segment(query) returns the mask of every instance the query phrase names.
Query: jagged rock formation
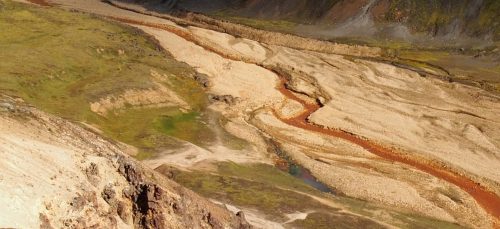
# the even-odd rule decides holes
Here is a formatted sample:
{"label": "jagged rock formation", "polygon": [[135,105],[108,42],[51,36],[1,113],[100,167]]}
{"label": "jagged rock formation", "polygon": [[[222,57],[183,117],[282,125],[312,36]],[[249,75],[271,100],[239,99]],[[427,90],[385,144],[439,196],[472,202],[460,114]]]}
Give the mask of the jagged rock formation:
{"label": "jagged rock formation", "polygon": [[0,182],[2,186],[0,190],[0,204],[3,205],[0,220],[0,227],[31,228],[86,228],[90,227],[103,228],[249,228],[242,214],[234,215],[227,210],[208,201],[140,164],[122,152],[118,146],[75,124],[42,112],[26,105],[21,100],[3,96],[0,100],[0,155],[3,159],[0,163]]}

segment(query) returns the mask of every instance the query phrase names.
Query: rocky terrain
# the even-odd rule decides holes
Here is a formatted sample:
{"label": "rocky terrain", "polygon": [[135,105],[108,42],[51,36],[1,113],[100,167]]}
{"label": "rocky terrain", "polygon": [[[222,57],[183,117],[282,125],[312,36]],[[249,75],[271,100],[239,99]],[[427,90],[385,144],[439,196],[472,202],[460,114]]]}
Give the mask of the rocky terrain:
{"label": "rocky terrain", "polygon": [[[289,47],[341,54],[357,55],[361,54],[365,57],[382,56],[384,61],[415,70],[429,69],[450,81],[455,81],[493,91],[498,92],[500,87],[498,61],[500,57],[498,38],[498,23],[494,20],[498,15],[500,5],[495,1],[445,1],[433,0],[418,2],[409,0],[401,1],[376,0],[372,1],[292,1],[296,4],[289,4],[282,1],[203,1],[163,1],[145,0],[141,1],[127,0],[120,0],[121,3],[138,3],[150,13],[165,12],[202,24],[209,29],[251,39],[269,44],[285,44]],[[336,42],[333,48],[332,43],[303,38],[308,37]],[[357,46],[358,51],[354,52],[353,44],[365,44],[371,47]],[[214,20],[204,15],[216,18],[222,20]],[[275,30],[282,33],[269,33]],[[343,44],[352,44],[348,48]],[[254,28],[267,30],[263,32]]]}
{"label": "rocky terrain", "polygon": [[[161,220],[139,214],[136,226],[146,227],[171,216],[180,225],[188,222],[178,217],[203,216],[192,224],[203,227],[247,227],[241,213],[234,215],[242,209],[249,223],[257,228],[329,228],[332,224],[344,228],[411,228],[415,227],[434,228],[497,228],[500,216],[499,129],[500,99],[496,93],[444,79],[442,74],[427,66],[416,69],[387,62],[379,48],[338,44],[290,35],[264,31],[189,13],[178,17],[151,10],[148,6],[112,1],[51,0],[42,4],[89,13],[105,19],[135,27],[151,37],[169,55],[161,55],[146,48],[122,51],[110,43],[104,50],[92,48],[92,52],[105,53],[108,62],[126,53],[148,53],[163,60],[143,59],[147,72],[143,76],[148,87],[133,85],[99,93],[89,86],[82,88],[81,93],[91,95],[75,101],[83,101],[81,115],[67,116],[98,133],[120,142],[116,145],[143,160],[144,164],[165,176],[157,178],[156,172],[140,167],[147,175],[138,175],[151,179],[174,196],[190,193],[189,197],[177,199],[186,210],[178,216],[167,195],[151,193],[160,205],[167,204],[172,210]],[[20,91],[19,96],[55,114],[67,112],[64,107],[56,109],[37,99],[38,95],[24,88],[13,88],[16,77],[2,89],[10,93]],[[109,120],[115,117],[132,122],[149,117],[150,109],[155,110],[150,129],[144,124],[143,131],[125,136],[121,133],[130,129]],[[129,168],[118,161],[105,166],[125,180],[117,190],[127,185],[136,187],[136,172],[127,172]],[[206,105],[178,88],[189,87],[191,91],[200,91],[188,81],[178,81],[185,78],[197,81],[208,101]],[[168,179],[174,180],[233,212],[233,214],[187,191]],[[26,85],[34,86],[46,84],[46,80]],[[205,203],[210,212],[198,212]],[[45,7],[38,12],[57,10],[52,7]],[[100,79],[92,84],[110,85]],[[50,209],[44,212],[54,213],[56,219],[60,215]],[[182,201],[200,203],[187,206]],[[280,171],[276,167],[289,172],[293,177]],[[131,69],[140,69],[144,66],[134,65]],[[141,199],[142,194],[128,199]],[[8,104],[5,110],[15,110]]]}
{"label": "rocky terrain", "polygon": [[19,228],[87,228],[91,227],[106,228],[249,228],[242,214],[234,215],[227,210],[206,200],[155,172],[145,167],[122,151],[115,143],[106,140],[89,130],[57,117],[47,114],[27,105],[17,98],[3,96],[0,100],[0,152],[3,159],[0,165],[2,189],[0,226]]}

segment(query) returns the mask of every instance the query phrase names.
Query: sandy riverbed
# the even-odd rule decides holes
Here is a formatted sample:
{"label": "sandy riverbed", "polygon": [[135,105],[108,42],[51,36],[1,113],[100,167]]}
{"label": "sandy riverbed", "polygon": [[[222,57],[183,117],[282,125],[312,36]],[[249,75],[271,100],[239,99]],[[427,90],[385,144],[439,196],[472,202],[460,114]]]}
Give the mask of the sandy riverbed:
{"label": "sandy riverbed", "polygon": [[[187,63],[208,76],[212,86],[208,89],[210,93],[241,98],[237,104],[219,108],[227,115],[240,117],[257,126],[262,132],[282,141],[285,147],[300,162],[326,183],[352,196],[377,202],[473,227],[490,227],[490,219],[472,198],[459,188],[402,164],[394,165],[366,152],[355,145],[332,137],[318,137],[313,133],[296,129],[292,126],[285,124],[268,112],[274,110],[293,116],[296,112],[292,102],[277,90],[278,75],[261,66],[282,68],[292,75],[301,75],[316,83],[296,88],[300,90],[318,92],[331,99],[320,109],[311,115],[310,121],[327,127],[340,129],[385,145],[395,147],[410,155],[436,161],[500,194],[500,154],[500,122],[497,117],[500,112],[500,99],[496,96],[477,88],[421,77],[416,73],[385,64],[367,61],[349,59],[339,55],[302,51],[280,46],[260,44],[254,41],[235,38],[229,35],[193,27],[182,28],[167,20],[121,10],[96,1],[56,0],[64,6],[113,17],[122,17],[152,23],[162,23],[187,33],[198,42],[188,40],[171,32],[142,25],[138,27],[157,38],[162,46],[171,53],[176,59]],[[355,161],[372,165],[370,171]],[[383,187],[391,187],[394,192],[379,191]],[[228,57],[239,57],[246,62],[236,60]],[[319,161],[318,157],[327,159],[328,163]],[[210,45],[209,49],[202,45]]]}

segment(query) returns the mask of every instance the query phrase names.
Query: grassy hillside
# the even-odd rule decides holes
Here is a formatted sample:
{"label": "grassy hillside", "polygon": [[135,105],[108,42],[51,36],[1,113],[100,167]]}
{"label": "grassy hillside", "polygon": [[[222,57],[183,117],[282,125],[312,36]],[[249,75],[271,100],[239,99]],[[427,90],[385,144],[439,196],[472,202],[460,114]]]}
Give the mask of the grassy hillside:
{"label": "grassy hillside", "polygon": [[413,31],[439,35],[444,35],[447,33],[453,32],[451,28],[448,29],[444,28],[453,23],[458,23],[460,28],[459,31],[467,33],[469,36],[476,37],[484,36],[492,33],[492,38],[496,40],[500,39],[500,22],[497,20],[500,15],[500,2],[496,0],[486,0],[482,1],[466,0],[456,0],[452,1],[448,0],[392,0],[381,21],[390,22],[402,22],[408,25]]}
{"label": "grassy hillside", "polygon": [[[205,96],[203,90],[191,77],[194,71],[186,65],[178,62],[164,52],[148,37],[137,30],[81,13],[68,12],[63,10],[29,7],[25,5],[2,0],[0,4],[0,53],[0,93],[18,96],[30,103],[46,111],[77,122],[83,122],[96,126],[110,137],[138,147],[140,151],[139,157],[144,157],[165,146],[173,147],[177,144],[176,138],[188,140],[201,144],[211,139],[210,130],[202,123],[205,104]],[[106,115],[100,115],[91,111],[89,104],[111,95],[119,95],[126,91],[153,89],[158,86],[152,76],[151,71],[159,73],[163,86],[175,92],[193,109],[187,113],[180,111],[178,107],[141,107],[127,106],[110,112]]]}
{"label": "grassy hillside", "polygon": [[[167,175],[177,182],[189,188],[205,197],[230,203],[242,207],[258,210],[267,218],[280,222],[285,222],[290,219],[286,215],[291,213],[304,212],[311,213],[303,220],[297,220],[286,225],[291,227],[306,228],[332,228],[332,225],[336,225],[340,228],[385,228],[371,219],[348,214],[341,209],[346,209],[350,212],[388,222],[400,228],[462,228],[458,225],[415,215],[391,210],[375,204],[339,195],[334,195],[323,193],[279,170],[273,166],[262,164],[237,164],[229,162],[221,162],[216,164],[216,168],[214,172],[198,171],[188,171],[175,169],[165,165],[155,169],[159,172]],[[324,205],[312,196],[320,197],[325,200],[334,202],[336,207]],[[387,218],[381,219],[380,214],[384,214]]]}

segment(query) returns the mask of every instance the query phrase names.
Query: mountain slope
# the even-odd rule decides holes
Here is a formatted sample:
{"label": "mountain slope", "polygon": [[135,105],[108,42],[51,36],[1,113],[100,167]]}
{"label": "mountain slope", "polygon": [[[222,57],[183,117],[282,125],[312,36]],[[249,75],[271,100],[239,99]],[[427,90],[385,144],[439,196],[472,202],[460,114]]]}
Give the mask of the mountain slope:
{"label": "mountain slope", "polygon": [[[285,1],[277,0],[216,0],[212,1],[202,0],[127,0],[125,1],[145,4],[152,8],[167,10],[184,10],[204,13],[267,29],[272,28],[277,30],[328,39],[333,38],[363,38],[392,39],[409,42],[431,42],[430,38],[440,38],[440,45],[451,45],[443,41],[452,41],[457,42],[461,45],[476,45],[483,46],[492,45],[491,41],[498,41],[500,37],[500,23],[496,19],[500,17],[500,2],[495,0],[380,0],[355,0],[351,1],[339,0],[289,0]],[[490,42],[486,45],[482,44],[485,40]],[[262,26],[269,23],[275,26]]]}
{"label": "mountain slope", "polygon": [[[410,0],[357,0],[353,1],[331,0],[314,1],[310,0],[297,0],[281,1],[277,0],[215,1],[215,4],[201,1],[181,0],[177,2],[177,7],[189,10],[201,11],[207,13],[222,12],[229,15],[236,15],[245,17],[289,21],[303,25],[319,25],[328,28],[329,36],[377,35],[382,36],[390,32],[390,37],[409,38],[402,35],[421,33],[432,36],[438,36],[452,39],[464,36],[496,40],[500,39],[499,29],[500,23],[496,20],[500,15],[500,2],[493,0],[461,0],[457,1],[441,0],[426,0],[422,1]],[[375,24],[378,30],[364,31],[371,22]],[[341,27],[350,27],[349,34],[342,32]],[[212,7],[204,7],[208,5]]]}
{"label": "mountain slope", "polygon": [[[144,10],[138,5],[107,4],[98,0],[53,0],[49,2],[60,7],[90,12],[134,26],[157,39],[157,44],[172,54],[163,57],[167,63],[184,62],[200,74],[184,76],[200,80],[209,96],[210,109],[220,112],[221,118],[208,119],[207,126],[221,126],[214,133],[215,143],[202,145],[189,135],[192,122],[204,123],[198,115],[185,111],[194,101],[184,99],[178,87],[189,87],[187,83],[174,87],[167,83],[177,77],[169,74],[171,68],[161,69],[162,64],[151,66],[149,61],[136,61],[126,72],[140,69],[143,63],[147,69],[164,70],[163,74],[134,72],[136,77],[156,86],[143,88],[134,83],[132,91],[108,91],[107,81],[120,85],[127,82],[108,69],[96,77],[70,78],[63,74],[45,77],[12,67],[5,72],[9,81],[2,84],[8,93],[30,92],[18,95],[32,101],[45,110],[50,99],[34,99],[57,88],[49,86],[54,82],[64,85],[61,96],[47,96],[65,106],[75,100],[63,100],[69,96],[79,98],[77,106],[58,110],[71,113],[73,107],[80,113],[88,109],[96,116],[104,119],[102,123],[88,118],[83,120],[100,129],[109,121],[115,129],[114,140],[125,141],[120,130],[136,132],[138,126],[155,131],[153,136],[169,135],[180,130],[178,137],[190,142],[184,147],[175,148],[162,144],[166,138],[141,138],[150,141],[153,154],[144,163],[158,171],[206,197],[225,204],[233,212],[243,209],[253,225],[274,225],[278,228],[294,227],[328,228],[332,225],[351,228],[385,226],[435,228],[490,228],[500,216],[498,192],[498,146],[496,113],[499,98],[482,90],[436,79],[423,73],[381,63],[377,56],[370,58],[362,54],[342,56],[290,47],[290,40],[303,42],[300,47],[321,43],[328,47],[341,47],[334,43],[242,28],[284,45],[262,43],[245,36],[230,35],[245,26],[229,24],[213,29],[223,23],[198,14],[183,13],[187,20]],[[89,53],[98,53],[95,58],[113,60],[110,64],[121,66],[120,55],[142,52],[122,49],[118,42],[108,47],[90,48]],[[361,6],[362,10],[350,20],[353,25],[371,25],[370,10],[376,1]],[[182,114],[173,117],[167,112],[151,119],[148,112],[151,105],[171,105]],[[296,174],[306,171],[299,180],[272,167],[273,162],[280,168]],[[77,95],[92,95],[94,85],[105,90],[92,100]],[[242,140],[232,147],[222,128]],[[99,40],[90,43],[109,44],[98,29],[91,30]],[[133,177],[135,173],[124,165],[117,168],[126,178]],[[13,48],[5,63],[20,62]],[[75,33],[86,34],[78,23],[66,29]],[[6,22],[16,21],[23,13],[17,13]],[[141,197],[156,196],[156,188]],[[117,122],[113,120],[123,115],[127,118]],[[227,159],[238,164],[219,163]],[[169,8],[168,1],[164,1],[164,9]],[[81,116],[70,116],[81,122]],[[344,195],[331,195],[330,190]],[[254,160],[261,164],[245,164]],[[24,55],[31,50],[20,49]],[[23,30],[36,33],[38,29]],[[87,51],[86,45],[77,47]],[[358,46],[343,51],[362,48]]]}
{"label": "mountain slope", "polygon": [[237,228],[246,226],[245,221],[226,210],[202,198],[147,168],[125,154],[114,144],[103,139],[92,132],[67,121],[47,114],[25,105],[19,99],[4,96],[0,97],[0,154],[3,159],[0,163],[1,178],[0,201],[1,207],[0,227],[33,228],[86,228],[90,227],[107,228]]}
{"label": "mountain slope", "polygon": [[9,33],[0,33],[0,77],[0,188],[0,228],[203,228],[238,228],[247,225],[239,217],[184,188],[132,159],[128,154],[135,154],[139,158],[161,147],[174,147],[183,138],[192,139],[200,132],[210,134],[196,119],[203,108],[205,95],[196,81],[188,77],[194,72],[188,67],[174,60],[154,44],[153,40],[139,31],[86,14],[33,6],[0,0],[0,29]]}

